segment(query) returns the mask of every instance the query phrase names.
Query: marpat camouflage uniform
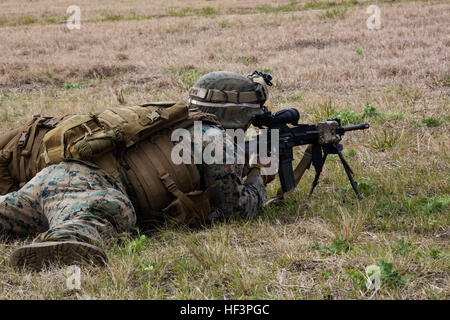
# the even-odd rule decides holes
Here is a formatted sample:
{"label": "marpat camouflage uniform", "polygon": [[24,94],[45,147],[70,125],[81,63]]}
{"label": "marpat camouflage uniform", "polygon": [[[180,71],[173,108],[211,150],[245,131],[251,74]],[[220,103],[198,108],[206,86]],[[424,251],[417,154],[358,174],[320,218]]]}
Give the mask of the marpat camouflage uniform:
{"label": "marpat camouflage uniform", "polygon": [[53,165],[44,169],[18,191],[0,197],[0,234],[10,234],[20,236],[39,234],[35,240],[37,242],[74,240],[94,244],[99,244],[110,238],[116,237],[118,233],[129,231],[135,226],[136,220],[135,211],[122,186],[102,170],[94,165],[72,161],[66,161],[57,165]]}
{"label": "marpat camouflage uniform", "polygon": [[[225,134],[224,130],[212,125],[202,125],[202,136],[210,129],[221,130],[228,141],[223,144],[223,153],[224,157],[223,164],[207,164],[203,163],[197,166],[203,179],[203,182],[206,188],[215,184],[216,196],[214,206],[219,213],[225,217],[231,217],[252,218],[256,216],[258,211],[265,201],[267,196],[264,183],[260,174],[254,171],[250,171],[244,183],[242,176],[243,164],[225,164],[226,146],[227,143],[235,144]],[[192,147],[194,150],[195,139],[194,126],[187,128],[191,134]],[[206,145],[214,142],[208,142],[203,139],[201,151],[205,149]],[[236,146],[234,148],[236,154]]]}
{"label": "marpat camouflage uniform", "polygon": [[[59,164],[47,167],[40,172],[20,190],[0,197],[0,234],[11,234],[19,236],[25,236],[39,233],[34,242],[59,241],[74,240],[94,244],[98,244],[123,232],[129,231],[136,225],[136,214],[131,201],[126,194],[122,185],[97,166],[79,161],[65,161]],[[232,217],[251,218],[255,216],[265,200],[266,194],[264,183],[259,173],[251,170],[245,183],[242,178],[243,164],[200,164],[198,166],[205,188],[215,184],[216,196],[214,207],[222,217]],[[215,126],[203,125],[203,133],[212,128],[223,131]],[[194,144],[194,127],[189,127]],[[208,144],[204,140],[201,151]],[[226,152],[224,143],[224,156]]]}

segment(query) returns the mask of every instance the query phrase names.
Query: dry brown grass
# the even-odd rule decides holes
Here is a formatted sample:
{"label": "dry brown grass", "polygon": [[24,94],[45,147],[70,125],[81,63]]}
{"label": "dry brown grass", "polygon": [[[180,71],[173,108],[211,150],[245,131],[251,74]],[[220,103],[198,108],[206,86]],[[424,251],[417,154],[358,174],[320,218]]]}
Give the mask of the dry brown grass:
{"label": "dry brown grass", "polygon": [[[306,2],[270,1],[181,1],[78,1],[83,19],[81,30],[71,31],[55,22],[63,20],[69,2],[9,0],[0,2],[0,90],[2,94],[0,110],[0,133],[16,126],[37,113],[55,115],[70,112],[86,112],[118,105],[116,92],[121,89],[127,105],[150,101],[187,99],[186,89],[203,73],[218,69],[250,74],[255,69],[268,69],[275,76],[269,104],[274,108],[297,107],[304,122],[318,121],[337,113],[351,122],[361,117],[366,103],[376,108],[378,115],[365,119],[373,122],[370,132],[347,134],[344,142],[358,179],[363,181],[365,199],[360,205],[354,202],[341,168],[336,161],[328,160],[322,181],[311,199],[306,197],[312,177],[308,172],[305,182],[283,206],[265,210],[260,220],[217,225],[204,230],[184,230],[164,228],[148,235],[148,240],[139,252],[125,249],[133,245],[135,236],[109,248],[110,263],[107,269],[83,269],[83,288],[79,293],[65,292],[63,268],[35,274],[14,270],[7,266],[7,259],[12,249],[21,242],[0,242],[0,297],[10,299],[33,298],[248,298],[298,299],[305,298],[372,298],[359,281],[366,265],[388,260],[407,282],[407,287],[385,285],[374,297],[386,299],[448,299],[450,290],[448,238],[449,106],[450,5],[444,1],[420,2],[380,2],[382,30],[370,31],[365,26],[367,2],[329,7],[347,8],[336,15],[326,14],[326,10],[306,9]],[[351,248],[335,253],[341,235]],[[399,243],[402,236],[407,244]]]}

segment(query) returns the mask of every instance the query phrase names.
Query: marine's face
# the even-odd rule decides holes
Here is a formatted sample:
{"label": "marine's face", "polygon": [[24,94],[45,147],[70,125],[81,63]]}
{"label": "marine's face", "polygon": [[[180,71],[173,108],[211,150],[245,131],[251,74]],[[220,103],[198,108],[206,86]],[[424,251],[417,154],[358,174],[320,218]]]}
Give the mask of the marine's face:
{"label": "marine's face", "polygon": [[255,116],[263,114],[263,110],[259,107],[250,107],[242,106],[234,105],[236,106],[230,106],[226,107],[223,111],[219,113],[218,117],[221,122],[223,127],[227,129],[238,129],[240,128],[246,130],[250,125],[251,121]]}

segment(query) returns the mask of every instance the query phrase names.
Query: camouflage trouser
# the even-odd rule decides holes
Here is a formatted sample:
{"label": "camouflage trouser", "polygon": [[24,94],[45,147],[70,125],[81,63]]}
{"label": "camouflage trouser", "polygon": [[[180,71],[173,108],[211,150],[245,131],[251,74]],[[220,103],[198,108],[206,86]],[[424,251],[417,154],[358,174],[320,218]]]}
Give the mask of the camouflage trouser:
{"label": "camouflage trouser", "polygon": [[96,167],[73,161],[58,164],[46,168],[39,173],[20,190],[0,197],[0,234],[23,236],[39,234],[34,242],[73,240],[98,244],[122,232],[129,231],[136,225],[136,215],[134,209],[122,186],[102,170]]}

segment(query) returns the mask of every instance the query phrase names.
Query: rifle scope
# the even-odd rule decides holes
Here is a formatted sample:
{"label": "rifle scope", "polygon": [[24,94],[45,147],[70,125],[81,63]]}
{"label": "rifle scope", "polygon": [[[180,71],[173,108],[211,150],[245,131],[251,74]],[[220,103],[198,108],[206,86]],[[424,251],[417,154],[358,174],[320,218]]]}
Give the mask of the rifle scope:
{"label": "rifle scope", "polygon": [[267,112],[261,116],[258,116],[253,119],[252,122],[256,127],[260,127],[264,126],[272,128],[279,125],[291,124],[295,125],[299,122],[300,115],[297,109],[293,108],[285,109],[279,111],[274,114]]}

